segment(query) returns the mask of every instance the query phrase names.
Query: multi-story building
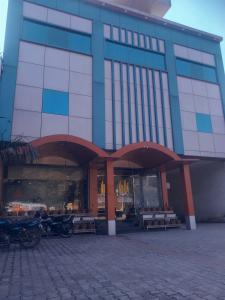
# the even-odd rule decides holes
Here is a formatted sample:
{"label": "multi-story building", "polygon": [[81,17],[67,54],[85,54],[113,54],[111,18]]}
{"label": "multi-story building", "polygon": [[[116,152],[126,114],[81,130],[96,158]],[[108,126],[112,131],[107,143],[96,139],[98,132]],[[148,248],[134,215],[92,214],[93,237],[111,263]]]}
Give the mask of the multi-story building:
{"label": "multi-story building", "polygon": [[11,209],[21,207],[26,203],[43,204],[51,210],[70,209],[74,210],[89,209],[96,217],[99,212],[106,215],[110,234],[115,234],[116,218],[126,219],[142,208],[172,209],[182,218],[186,217],[188,228],[195,229],[195,218],[200,221],[225,216],[224,182],[225,178],[225,90],[224,73],[220,47],[220,37],[166,20],[162,17],[170,7],[170,0],[63,0],[9,0],[8,16],[2,75],[0,85],[0,126],[2,139],[10,140],[19,136],[30,142],[38,149],[39,159],[34,165],[8,166],[1,181],[1,186],[4,190],[4,205]]}

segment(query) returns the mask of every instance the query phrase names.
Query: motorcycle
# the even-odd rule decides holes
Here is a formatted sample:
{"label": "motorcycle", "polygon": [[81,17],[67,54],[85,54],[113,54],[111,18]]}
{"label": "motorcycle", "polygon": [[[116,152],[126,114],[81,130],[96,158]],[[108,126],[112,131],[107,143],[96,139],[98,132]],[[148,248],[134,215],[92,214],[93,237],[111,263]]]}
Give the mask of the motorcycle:
{"label": "motorcycle", "polygon": [[60,236],[64,238],[68,238],[72,236],[73,232],[73,218],[72,216],[68,216],[63,215],[59,216],[40,216],[40,220],[42,229],[42,232],[43,236],[47,236],[56,235]]}
{"label": "motorcycle", "polygon": [[41,237],[40,230],[40,221],[36,219],[28,220],[13,220],[9,218],[1,218],[0,221],[0,247],[2,248],[9,247],[11,243],[16,243],[20,244],[21,247],[28,249],[28,248],[32,248],[38,245],[40,241]]}

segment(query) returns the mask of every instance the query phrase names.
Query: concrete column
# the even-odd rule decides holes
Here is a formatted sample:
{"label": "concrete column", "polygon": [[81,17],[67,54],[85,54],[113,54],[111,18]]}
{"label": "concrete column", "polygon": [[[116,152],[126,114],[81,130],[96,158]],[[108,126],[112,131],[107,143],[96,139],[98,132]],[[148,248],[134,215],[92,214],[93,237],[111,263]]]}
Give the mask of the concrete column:
{"label": "concrete column", "polygon": [[160,172],[161,180],[162,192],[163,206],[164,210],[168,210],[169,206],[169,200],[167,186],[167,175],[165,169],[161,169]]}
{"label": "concrete column", "polygon": [[0,159],[0,216],[3,211],[4,205],[3,200],[3,196],[4,180],[4,167],[2,162]]}
{"label": "concrete column", "polygon": [[195,230],[196,228],[195,212],[194,207],[193,195],[192,188],[190,172],[190,168],[188,164],[183,164],[181,168],[181,174],[183,179],[184,191],[184,195],[186,214],[186,225],[187,229],[191,230]]}
{"label": "concrete column", "polygon": [[114,178],[114,172],[113,161],[109,159],[106,162],[106,213],[108,225],[108,235],[112,236],[115,235],[116,235],[116,230],[115,211],[116,208],[115,203],[115,197]]}
{"label": "concrete column", "polygon": [[90,164],[89,167],[88,174],[89,184],[88,182],[89,192],[89,208],[91,212],[91,214],[95,217],[97,217],[98,213],[98,205],[97,188],[97,169],[96,165]]}

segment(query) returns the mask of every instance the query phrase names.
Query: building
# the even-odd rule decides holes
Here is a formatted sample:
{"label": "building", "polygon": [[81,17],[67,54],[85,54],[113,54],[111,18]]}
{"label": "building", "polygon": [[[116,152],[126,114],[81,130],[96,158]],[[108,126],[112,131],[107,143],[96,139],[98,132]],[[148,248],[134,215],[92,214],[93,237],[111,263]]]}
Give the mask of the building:
{"label": "building", "polygon": [[47,206],[49,210],[69,209],[76,210],[89,209],[95,217],[100,213],[107,218],[109,234],[115,234],[116,219],[125,219],[133,215],[141,208],[173,208],[180,218],[186,218],[188,228],[195,229],[195,220],[200,221],[225,216],[224,182],[225,178],[225,92],[224,71],[220,48],[220,37],[165,20],[163,16],[170,7],[170,0],[106,0],[9,0],[9,6],[3,68],[0,85],[1,136],[6,140],[21,136],[38,148],[39,160],[35,165],[9,166],[1,171],[1,186],[4,190],[3,205],[13,207],[13,203],[36,203]]}

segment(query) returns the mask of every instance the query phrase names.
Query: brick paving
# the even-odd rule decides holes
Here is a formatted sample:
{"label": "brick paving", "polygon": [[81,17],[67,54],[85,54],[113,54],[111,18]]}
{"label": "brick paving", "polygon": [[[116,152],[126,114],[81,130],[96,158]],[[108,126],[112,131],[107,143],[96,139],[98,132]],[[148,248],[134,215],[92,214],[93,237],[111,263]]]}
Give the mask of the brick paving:
{"label": "brick paving", "polygon": [[135,300],[144,299],[150,299],[171,300],[176,299],[205,300],[225,299],[225,224],[200,225],[198,230],[194,232],[178,229],[173,230],[123,234],[116,237],[85,235],[74,236],[70,239],[51,238],[42,240],[40,246],[33,250],[22,250],[14,244],[8,251],[0,251],[0,300],[44,300],[50,299],[55,300],[86,299],[131,299]]}

